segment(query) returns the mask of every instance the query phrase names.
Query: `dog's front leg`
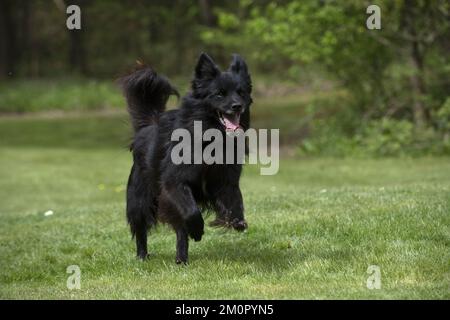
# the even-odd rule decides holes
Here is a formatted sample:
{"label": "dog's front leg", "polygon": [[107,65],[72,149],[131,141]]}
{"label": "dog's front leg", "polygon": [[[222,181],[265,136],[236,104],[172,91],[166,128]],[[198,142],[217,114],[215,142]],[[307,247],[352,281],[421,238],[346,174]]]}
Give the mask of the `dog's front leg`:
{"label": "dog's front leg", "polygon": [[[184,228],[188,235],[196,241],[200,241],[204,232],[204,221],[202,217],[201,212],[197,205],[191,189],[188,185],[182,183],[170,188],[165,188],[162,193],[165,196],[163,200],[169,201],[172,207],[176,209],[175,217],[173,216],[169,217],[169,222],[177,229]],[[182,223],[172,223],[171,221],[179,220],[181,219]]]}
{"label": "dog's front leg", "polygon": [[244,218],[244,209],[242,195],[238,185],[231,185],[227,186],[215,194],[214,199],[214,205],[217,215],[217,219],[210,224],[213,226],[225,226],[234,228],[235,230],[242,231],[247,229],[248,225]]}
{"label": "dog's front leg", "polygon": [[163,186],[159,199],[159,203],[158,214],[160,219],[164,222],[171,224],[176,232],[177,239],[176,248],[176,263],[187,263],[188,259],[188,245],[189,237],[193,238],[196,241],[200,241],[204,232],[204,221],[191,190],[189,186],[185,184],[172,184]]}

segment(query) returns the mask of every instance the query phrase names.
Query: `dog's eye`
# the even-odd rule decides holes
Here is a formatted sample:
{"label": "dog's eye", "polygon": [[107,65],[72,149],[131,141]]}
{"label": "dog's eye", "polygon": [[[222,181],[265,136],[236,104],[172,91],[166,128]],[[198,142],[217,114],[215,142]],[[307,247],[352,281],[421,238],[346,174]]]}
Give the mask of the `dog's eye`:
{"label": "dog's eye", "polygon": [[246,96],[245,95],[245,92],[243,90],[239,89],[240,90],[237,90],[238,95],[242,97]]}
{"label": "dog's eye", "polygon": [[224,98],[225,95],[224,92],[220,91],[222,92],[218,92],[216,95],[217,98],[220,99]]}

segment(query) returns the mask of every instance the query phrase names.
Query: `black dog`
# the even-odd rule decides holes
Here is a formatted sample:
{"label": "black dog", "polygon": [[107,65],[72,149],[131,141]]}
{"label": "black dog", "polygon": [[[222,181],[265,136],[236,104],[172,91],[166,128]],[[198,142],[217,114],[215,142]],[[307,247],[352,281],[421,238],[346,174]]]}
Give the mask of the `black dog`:
{"label": "black dog", "polygon": [[[200,208],[210,208],[216,212],[216,218],[212,225],[232,227],[240,232],[248,227],[244,217],[244,208],[239,184],[241,164],[174,164],[171,159],[171,152],[176,142],[171,142],[171,133],[178,128],[185,128],[193,135],[194,121],[201,121],[203,130],[211,128],[219,129],[226,140],[226,131],[240,127],[244,130],[248,129],[250,118],[249,108],[252,102],[251,93],[251,79],[245,62],[239,55],[234,55],[229,69],[223,73],[207,54],[202,53],[197,63],[191,91],[182,100],[181,106],[176,110],[164,111],[166,103],[170,95],[178,93],[167,80],[148,67],[143,67],[122,79],[122,83],[135,133],[131,147],[134,161],[128,181],[127,194],[127,218],[130,225],[132,235],[136,238],[137,256],[143,259],[147,257],[147,234],[150,228],[156,225],[157,220],[170,224],[174,228],[177,237],[176,250],[176,263],[188,263],[188,237],[200,242],[204,231],[204,222]],[[203,148],[208,144],[203,143]]]}

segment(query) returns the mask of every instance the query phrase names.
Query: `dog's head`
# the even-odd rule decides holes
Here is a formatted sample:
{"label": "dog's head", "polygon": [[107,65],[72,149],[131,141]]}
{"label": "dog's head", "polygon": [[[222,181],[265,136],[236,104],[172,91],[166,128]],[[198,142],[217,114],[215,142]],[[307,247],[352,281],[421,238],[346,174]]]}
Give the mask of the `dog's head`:
{"label": "dog's head", "polygon": [[202,99],[210,110],[216,116],[218,120],[227,131],[234,131],[240,127],[241,115],[248,110],[252,102],[251,93],[252,88],[250,75],[245,61],[239,55],[234,54],[228,70],[222,72],[212,59],[205,53],[201,53],[195,69],[195,75],[192,84],[193,96],[198,99]]}

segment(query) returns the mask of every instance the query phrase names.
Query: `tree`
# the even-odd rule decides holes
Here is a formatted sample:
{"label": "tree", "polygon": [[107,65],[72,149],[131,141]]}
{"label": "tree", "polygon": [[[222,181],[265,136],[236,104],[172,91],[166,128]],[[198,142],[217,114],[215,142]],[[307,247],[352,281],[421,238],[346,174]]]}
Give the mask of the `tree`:
{"label": "tree", "polygon": [[18,59],[17,40],[17,36],[16,27],[14,23],[14,1],[8,0],[0,1],[0,72],[1,70],[0,76],[5,77],[15,75]]}
{"label": "tree", "polygon": [[[76,5],[81,8],[82,16],[82,25],[81,29],[76,29],[70,30],[66,28],[69,41],[69,50],[68,63],[71,71],[85,75],[87,75],[88,71],[86,59],[85,37],[86,31],[86,19],[85,15],[87,10],[88,1],[84,0],[74,0],[69,3],[72,5]],[[63,0],[53,0],[56,6],[62,14],[66,17],[66,5]]]}
{"label": "tree", "polygon": [[[235,34],[241,40],[250,38],[253,57],[259,61],[272,60],[288,60],[292,66],[318,65],[326,68],[352,95],[355,101],[355,111],[367,119],[389,115],[413,119],[417,129],[430,124],[431,103],[426,103],[426,100],[434,100],[438,106],[444,102],[448,92],[443,81],[445,74],[437,80],[437,75],[444,73],[439,68],[449,63],[449,55],[442,44],[450,38],[449,17],[449,2],[444,0],[428,1],[423,0],[405,1],[378,1],[381,8],[382,30],[368,30],[365,25],[367,3],[354,0],[342,2],[308,0],[310,1],[292,1],[280,4],[275,2],[256,7],[247,1],[242,1],[250,13],[248,19],[229,18],[223,19],[219,15],[219,21],[238,21],[239,25]],[[224,38],[219,33],[208,37],[217,41]],[[427,73],[432,73],[436,79],[426,79]],[[226,25],[222,25],[222,31],[226,30]],[[429,91],[431,87],[441,89]],[[233,28],[229,28],[230,33],[234,33]],[[436,63],[437,59],[446,59]],[[227,18],[228,12],[222,15]],[[447,80],[450,75],[447,69]]]}

